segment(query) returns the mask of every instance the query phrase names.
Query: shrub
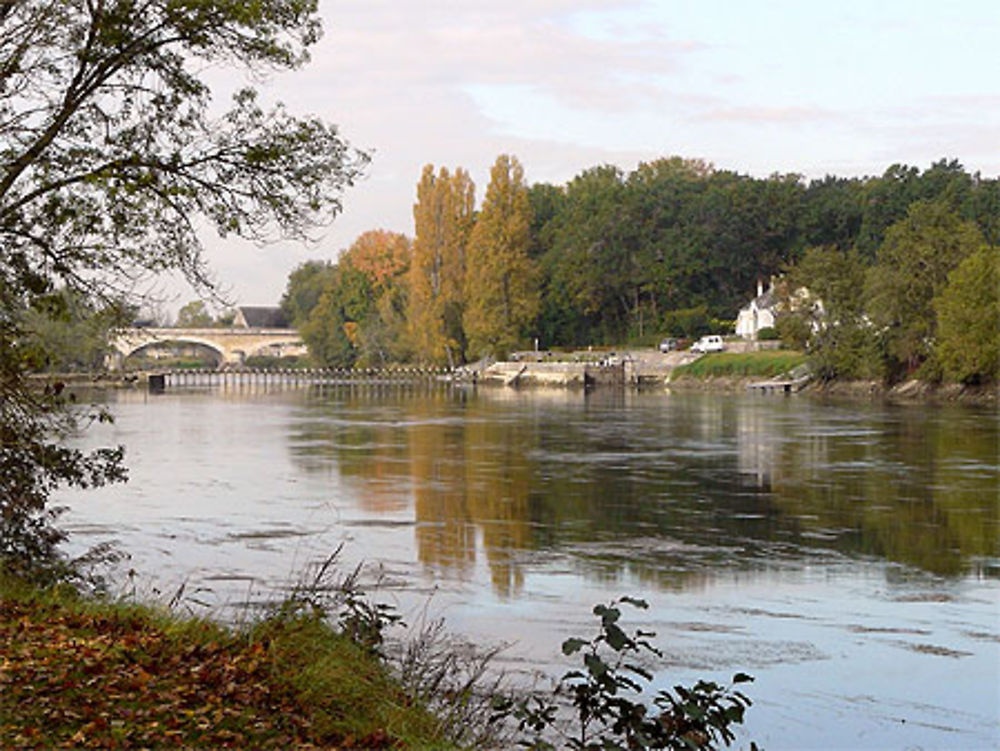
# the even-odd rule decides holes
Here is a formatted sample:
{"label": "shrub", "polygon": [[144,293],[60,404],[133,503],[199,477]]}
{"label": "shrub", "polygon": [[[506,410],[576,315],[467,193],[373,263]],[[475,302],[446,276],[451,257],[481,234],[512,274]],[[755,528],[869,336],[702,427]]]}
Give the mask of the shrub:
{"label": "shrub", "polygon": [[[649,604],[639,599],[623,597],[606,605],[596,605],[593,611],[600,621],[599,632],[592,639],[570,638],[562,644],[564,655],[582,654],[582,669],[568,671],[557,685],[557,695],[568,696],[576,722],[568,728],[558,723],[559,705],[536,694],[518,702],[507,701],[498,705],[500,715],[513,715],[519,722],[519,730],[529,734],[519,745],[540,751],[550,751],[556,748],[549,739],[554,733],[563,737],[566,747],[579,751],[640,751],[648,749],[691,750],[716,748],[719,742],[727,746],[736,738],[731,726],[743,723],[745,710],[753,703],[742,692],[707,681],[700,681],[690,688],[679,686],[656,693],[650,706],[637,699],[653,675],[638,663],[643,656],[663,657],[647,640],[656,634],[639,630],[630,635],[619,626],[622,604],[646,610]],[[739,672],[733,678],[733,685],[753,681],[751,676]]]}

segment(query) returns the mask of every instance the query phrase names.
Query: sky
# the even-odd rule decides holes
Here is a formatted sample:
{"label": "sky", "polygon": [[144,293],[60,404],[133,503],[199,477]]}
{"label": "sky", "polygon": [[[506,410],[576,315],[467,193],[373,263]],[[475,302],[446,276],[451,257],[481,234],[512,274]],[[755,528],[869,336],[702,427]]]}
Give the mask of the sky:
{"label": "sky", "polygon": [[[492,164],[499,154],[515,154],[524,166],[527,181],[563,184],[588,167],[611,163],[629,171],[641,161],[672,155],[703,159],[717,167],[759,177],[792,172],[805,177],[877,175],[896,162],[925,168],[942,157],[956,158],[968,169],[995,178],[1000,172],[1000,9],[996,0],[839,0],[835,3],[812,0],[503,0],[319,0],[325,31],[306,68],[255,81],[268,101],[281,101],[298,114],[318,115],[335,124],[351,145],[372,153],[365,178],[345,193],[343,213],[310,244],[284,243],[265,247],[204,235],[208,261],[229,300],[238,304],[278,304],[290,270],[308,259],[334,259],[363,231],[379,228],[412,234],[416,183],[424,164],[470,171],[481,200]],[[175,309],[194,296],[188,289],[168,285]]]}

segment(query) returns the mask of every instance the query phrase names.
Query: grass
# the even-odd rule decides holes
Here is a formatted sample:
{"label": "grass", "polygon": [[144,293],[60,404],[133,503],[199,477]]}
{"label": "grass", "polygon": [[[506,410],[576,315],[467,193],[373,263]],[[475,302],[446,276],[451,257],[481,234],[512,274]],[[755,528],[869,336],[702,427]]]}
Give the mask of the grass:
{"label": "grass", "polygon": [[137,747],[238,748],[452,748],[441,736],[440,721],[406,696],[378,658],[334,630],[318,616],[301,613],[277,614],[241,631],[147,607],[82,597],[69,588],[41,590],[5,578],[0,581],[0,748],[133,748]]}
{"label": "grass", "polygon": [[718,353],[708,354],[689,364],[677,368],[674,372],[674,378],[684,378],[703,379],[719,377],[739,378],[746,377],[773,377],[790,371],[804,364],[807,360],[807,356],[800,352],[779,350],[743,353]]}

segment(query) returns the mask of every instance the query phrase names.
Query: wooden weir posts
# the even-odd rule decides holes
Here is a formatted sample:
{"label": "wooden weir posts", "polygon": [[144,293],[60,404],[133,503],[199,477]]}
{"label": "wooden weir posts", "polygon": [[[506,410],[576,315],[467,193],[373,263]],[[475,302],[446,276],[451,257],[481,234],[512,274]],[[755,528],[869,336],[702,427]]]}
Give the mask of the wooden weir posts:
{"label": "wooden weir posts", "polygon": [[355,385],[382,385],[451,382],[454,376],[452,369],[432,367],[401,367],[395,368],[236,368],[210,369],[177,369],[148,374],[147,382],[151,390],[161,391],[168,387],[201,386],[221,385],[226,386],[290,386],[302,384]]}

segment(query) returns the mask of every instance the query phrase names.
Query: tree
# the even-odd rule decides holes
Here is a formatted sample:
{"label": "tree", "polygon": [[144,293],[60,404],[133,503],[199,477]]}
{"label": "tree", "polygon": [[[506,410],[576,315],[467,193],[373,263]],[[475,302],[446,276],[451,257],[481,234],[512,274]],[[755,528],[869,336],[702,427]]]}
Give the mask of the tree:
{"label": "tree", "polygon": [[365,274],[369,279],[377,296],[394,284],[399,277],[407,271],[410,265],[411,249],[411,240],[403,234],[384,230],[370,230],[358,236],[349,249],[341,256],[340,263],[350,266]]}
{"label": "tree", "polygon": [[963,220],[945,204],[938,202],[917,201],[909,207],[906,217],[888,228],[883,244],[877,250],[875,266],[869,272],[867,281],[868,313],[875,327],[884,332],[888,354],[901,367],[912,372],[930,355],[936,331],[936,319],[931,300],[942,291],[950,273],[965,258],[984,244],[982,235],[974,223]]}
{"label": "tree", "polygon": [[938,323],[937,356],[946,376],[960,382],[994,382],[1000,374],[1000,265],[1000,249],[993,247],[983,247],[968,257],[949,275],[947,284],[934,302]]}
{"label": "tree", "polygon": [[131,291],[147,274],[178,269],[198,288],[211,287],[198,232],[201,226],[255,240],[304,237],[339,211],[341,192],[359,176],[367,157],[350,149],[333,126],[316,119],[298,119],[279,106],[265,112],[252,89],[238,90],[226,115],[210,116],[211,89],[197,73],[214,64],[233,64],[259,72],[300,67],[320,33],[315,0],[36,0],[8,0],[0,5],[0,465],[4,562],[55,550],[34,542],[53,539],[46,499],[56,484],[94,485],[122,477],[120,452],[81,453],[61,447],[57,437],[69,417],[59,410],[56,387],[46,397],[27,386],[22,313],[59,286],[99,301]]}
{"label": "tree", "polygon": [[[800,261],[789,271],[784,284],[780,285],[785,311],[777,318],[778,329],[784,338],[794,344],[805,345],[810,353],[812,366],[817,375],[824,380],[839,378],[854,379],[881,379],[884,375],[880,341],[865,312],[865,278],[868,270],[858,252],[842,250],[834,246],[823,246],[808,249]],[[809,297],[795,305],[791,296],[804,289]]]}
{"label": "tree", "polygon": [[182,306],[178,312],[176,326],[180,328],[206,328],[210,327],[214,324],[214,320],[203,301],[199,300],[194,300]]}
{"label": "tree", "polygon": [[538,271],[534,262],[529,258],[531,214],[527,188],[524,183],[523,169],[515,157],[501,155],[494,164],[481,211],[469,240],[465,293],[466,306],[463,321],[471,352],[474,356],[505,353],[516,346],[526,335],[539,310]]}
{"label": "tree", "polygon": [[445,167],[435,176],[432,164],[424,168],[417,190],[417,201],[413,208],[415,232],[409,276],[408,318],[411,344],[418,359],[438,363],[449,363],[464,356],[465,336],[462,328],[463,290],[466,267],[466,244],[474,215],[474,186],[467,172],[459,167],[452,176]]}
{"label": "tree", "polygon": [[357,319],[356,344],[358,348],[358,362],[363,365],[379,365],[406,360],[411,356],[406,329],[407,279],[411,257],[411,240],[403,234],[381,230],[371,230],[360,235],[340,259],[340,266],[364,276],[368,298],[363,316]]}
{"label": "tree", "polygon": [[31,308],[23,312],[20,323],[23,351],[28,355],[31,370],[61,373],[101,371],[105,364],[105,358],[109,351],[109,334],[112,328],[130,323],[130,309],[122,305],[105,305],[96,307],[82,295],[65,288],[33,300]]}
{"label": "tree", "polygon": [[348,333],[354,328],[348,324],[355,323],[345,308],[354,308],[355,315],[364,302],[363,292],[350,299],[345,293],[351,282],[359,283],[363,281],[356,273],[345,281],[343,271],[337,267],[330,278],[318,302],[311,312],[307,321],[300,326],[300,332],[312,358],[327,367],[351,367],[357,359],[357,350]]}
{"label": "tree", "polygon": [[624,219],[622,209],[625,189],[621,169],[606,165],[586,170],[568,183],[559,211],[550,222],[551,245],[539,261],[544,271],[545,298],[542,315],[543,333],[547,341],[563,344],[585,344],[621,340],[627,327],[627,294],[620,272],[623,266],[624,247],[631,242],[635,224]]}
{"label": "tree", "polygon": [[281,307],[287,318],[295,327],[300,327],[308,320],[312,311],[316,306],[334,272],[332,263],[323,261],[307,261],[296,268],[290,273],[281,302]]}

